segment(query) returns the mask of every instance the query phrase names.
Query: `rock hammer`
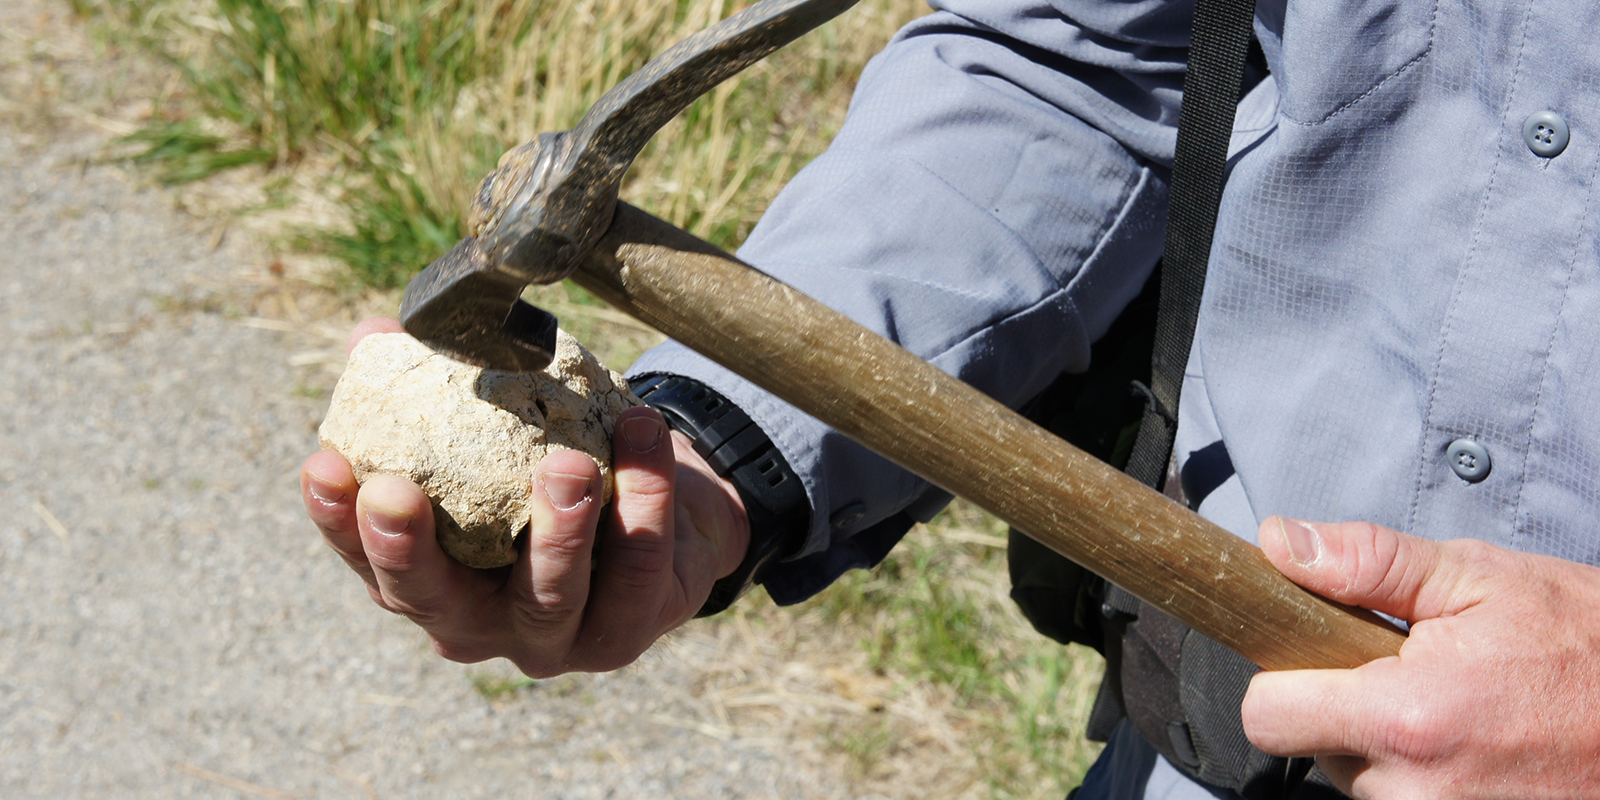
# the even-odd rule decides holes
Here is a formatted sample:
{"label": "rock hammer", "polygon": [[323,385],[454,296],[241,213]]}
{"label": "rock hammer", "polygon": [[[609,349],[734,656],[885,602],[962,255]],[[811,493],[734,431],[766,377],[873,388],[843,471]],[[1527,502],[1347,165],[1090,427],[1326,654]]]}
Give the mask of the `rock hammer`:
{"label": "rock hammer", "polygon": [[1374,615],[1332,603],[1301,589],[1277,572],[1258,549],[1073,446],[882,337],[723,251],[617,199],[623,173],[652,135],[700,94],[845,10],[858,0],[764,0],[669,49],[604,95],[571,130],[541,136],[506,153],[475,195],[469,236],[418,275],[405,291],[400,320],[410,333],[443,353],[482,366],[511,372],[541,369],[554,349],[555,318],[519,299],[526,285],[570,278],[589,291],[949,492],[967,499],[1044,544],[1267,669],[1354,667],[1398,652],[1404,634]]}

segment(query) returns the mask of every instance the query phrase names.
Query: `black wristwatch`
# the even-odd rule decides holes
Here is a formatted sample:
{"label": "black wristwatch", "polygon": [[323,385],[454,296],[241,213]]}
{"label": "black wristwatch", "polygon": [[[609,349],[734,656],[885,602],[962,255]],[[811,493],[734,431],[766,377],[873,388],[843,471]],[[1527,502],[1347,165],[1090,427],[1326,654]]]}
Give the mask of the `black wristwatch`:
{"label": "black wristwatch", "polygon": [[734,484],[746,508],[751,538],[745,557],[736,570],[715,583],[709,597],[696,616],[708,616],[724,610],[760,580],[766,568],[799,551],[810,528],[811,511],[806,493],[796,473],[766,435],[743,410],[704,384],[680,375],[649,375],[631,387],[638,397],[662,413],[669,426],[691,438],[695,451],[705,459],[717,475]]}

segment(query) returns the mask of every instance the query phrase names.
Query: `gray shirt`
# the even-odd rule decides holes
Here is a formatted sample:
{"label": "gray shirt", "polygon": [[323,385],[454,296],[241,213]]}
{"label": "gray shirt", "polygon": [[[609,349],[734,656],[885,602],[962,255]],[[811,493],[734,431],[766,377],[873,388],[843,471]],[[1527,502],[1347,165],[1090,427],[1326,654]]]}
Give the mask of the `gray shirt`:
{"label": "gray shirt", "polygon": [[[1182,407],[1177,456],[1190,485],[1206,489],[1199,511],[1252,542],[1258,521],[1274,513],[1321,521],[1368,520],[1432,539],[1476,537],[1502,546],[1600,564],[1600,424],[1600,346],[1600,257],[1590,210],[1600,139],[1600,5],[1562,0],[1460,4],[1434,0],[1260,2],[1256,30],[1274,75],[1244,100]],[[753,233],[740,255],[1014,407],[1064,372],[1085,368],[1090,346],[1142,284],[1159,253],[1191,4],[1182,0],[948,0],[906,30],[869,66],[835,145],[794,180]],[[782,566],[766,585],[780,603],[801,600],[848,568],[876,563],[903,531],[895,515],[937,508],[938,491],[692,353],[670,343],[643,357],[634,371],[690,374],[731,397],[767,431],[802,477],[816,513],[803,556]],[[1463,439],[1479,445],[1491,460],[1487,477],[1469,482],[1452,469],[1448,451]],[[1202,790],[1179,779],[1155,794],[1147,775],[1097,796],[1189,796]],[[1552,156],[1551,129],[1565,126],[1571,143]],[[1121,736],[1107,758],[1140,745]]]}

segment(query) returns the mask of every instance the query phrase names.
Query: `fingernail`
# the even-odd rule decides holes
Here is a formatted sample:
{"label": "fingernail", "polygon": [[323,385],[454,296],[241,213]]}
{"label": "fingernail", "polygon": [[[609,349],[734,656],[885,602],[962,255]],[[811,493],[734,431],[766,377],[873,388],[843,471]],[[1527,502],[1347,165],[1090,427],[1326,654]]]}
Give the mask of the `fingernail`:
{"label": "fingernail", "polygon": [[631,449],[636,452],[643,453],[652,451],[659,443],[662,427],[659,421],[652,417],[644,416],[636,416],[624,420],[621,426],[623,435]]}
{"label": "fingernail", "polygon": [[1292,561],[1303,566],[1307,566],[1316,561],[1320,553],[1320,537],[1312,527],[1295,519],[1280,517],[1280,527]]}
{"label": "fingernail", "polygon": [[590,482],[588,478],[569,474],[552,472],[543,474],[540,478],[541,486],[554,507],[564,511],[575,508],[588,500],[590,491]]}
{"label": "fingernail", "polygon": [[379,505],[367,504],[364,510],[369,526],[376,532],[389,537],[397,537],[406,533],[413,521],[411,515],[397,512]]}
{"label": "fingernail", "polygon": [[334,485],[323,481],[314,475],[309,475],[308,480],[308,489],[313,498],[326,505],[332,505],[346,499],[346,493]]}

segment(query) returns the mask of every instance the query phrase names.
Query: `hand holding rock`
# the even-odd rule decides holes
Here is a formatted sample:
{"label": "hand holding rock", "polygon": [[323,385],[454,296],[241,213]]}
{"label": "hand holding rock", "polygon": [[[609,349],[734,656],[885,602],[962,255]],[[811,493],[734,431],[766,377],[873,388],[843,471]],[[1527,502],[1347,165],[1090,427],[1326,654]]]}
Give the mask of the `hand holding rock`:
{"label": "hand holding rock", "polygon": [[385,333],[364,337],[353,350],[320,431],[321,445],[346,457],[360,483],[377,474],[400,475],[419,485],[432,501],[440,546],[455,559],[469,566],[488,569],[515,562],[514,539],[528,523],[531,473],[545,454],[563,449],[579,450],[595,459],[603,479],[600,504],[609,503],[615,482],[610,466],[611,432],[621,411],[639,404],[620,376],[604,367],[570,335],[560,332],[555,360],[541,373],[510,373],[485,370],[444,357],[405,333]]}
{"label": "hand holding rock", "polygon": [[[571,671],[605,671],[631,663],[667,631],[684,623],[703,605],[715,580],[732,572],[744,557],[749,535],[747,518],[736,489],[716,475],[682,435],[668,431],[659,413],[647,407],[631,407],[616,414],[616,436],[604,446],[614,470],[615,496],[606,508],[599,497],[604,480],[595,457],[557,447],[520,475],[520,494],[527,496],[527,515],[508,524],[529,529],[508,567],[473,569],[446,555],[436,539],[434,502],[412,481],[397,475],[373,474],[359,484],[348,460],[328,449],[308,457],[302,472],[302,495],[307,512],[331,548],[362,578],[372,599],[382,608],[406,616],[426,632],[441,656],[464,663],[505,656],[531,677],[545,677]],[[399,331],[394,320],[372,320],[357,326],[352,343],[372,333]]]}

